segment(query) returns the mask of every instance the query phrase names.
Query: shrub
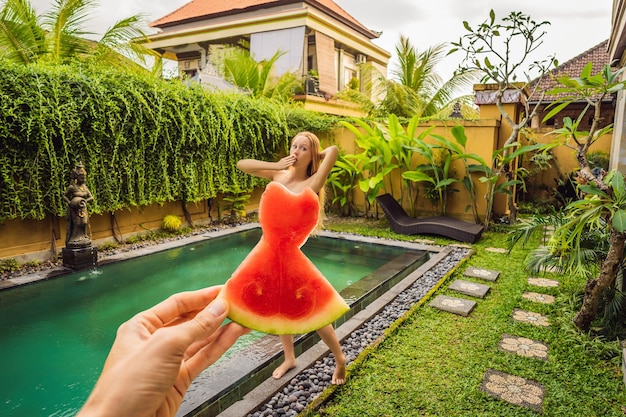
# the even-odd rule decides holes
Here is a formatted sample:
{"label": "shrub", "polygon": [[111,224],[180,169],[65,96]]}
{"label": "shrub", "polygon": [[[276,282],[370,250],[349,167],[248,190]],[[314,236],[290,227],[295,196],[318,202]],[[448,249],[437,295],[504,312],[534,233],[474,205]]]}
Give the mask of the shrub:
{"label": "shrub", "polygon": [[168,215],[164,217],[161,225],[161,229],[165,231],[171,232],[175,232],[181,227],[182,223],[181,219],[178,216],[174,215]]}
{"label": "shrub", "polygon": [[20,266],[16,259],[10,258],[0,261],[0,273],[16,271],[20,269]]}

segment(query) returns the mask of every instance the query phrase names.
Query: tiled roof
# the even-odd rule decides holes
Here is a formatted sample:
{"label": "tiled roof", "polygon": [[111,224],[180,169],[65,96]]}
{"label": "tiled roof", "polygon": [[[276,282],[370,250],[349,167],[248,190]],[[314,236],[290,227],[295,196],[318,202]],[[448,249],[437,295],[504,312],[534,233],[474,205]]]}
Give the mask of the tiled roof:
{"label": "tiled roof", "polygon": [[193,0],[168,14],[150,23],[150,27],[164,27],[191,21],[205,19],[213,17],[236,14],[242,12],[267,8],[288,4],[301,2],[309,4],[339,18],[369,34],[374,38],[379,37],[376,33],[365,27],[332,0]]}
{"label": "tiled roof", "polygon": [[[530,97],[530,101],[538,101],[539,95],[542,91],[549,91],[558,86],[557,78],[564,76],[568,76],[574,78],[579,77],[583,69],[589,62],[593,62],[593,73],[597,74],[606,64],[610,63],[610,58],[608,52],[608,39],[560,65],[554,69],[546,76],[539,80],[539,87],[534,94]],[[543,102],[549,102],[561,98],[562,94],[557,95],[545,95]],[[531,88],[537,83],[537,79],[531,82]]]}

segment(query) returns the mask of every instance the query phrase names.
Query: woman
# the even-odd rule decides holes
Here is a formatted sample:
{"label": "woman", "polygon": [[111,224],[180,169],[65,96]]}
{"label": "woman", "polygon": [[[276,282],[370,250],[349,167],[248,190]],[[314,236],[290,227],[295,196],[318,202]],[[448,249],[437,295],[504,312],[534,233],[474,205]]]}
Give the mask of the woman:
{"label": "woman", "polygon": [[[308,188],[318,195],[319,200],[318,205],[320,213],[318,220],[318,230],[321,225],[323,207],[324,185],[329,174],[337,159],[339,149],[335,146],[330,146],[322,151],[317,136],[309,132],[302,132],[293,137],[289,155],[276,162],[270,162],[251,159],[245,159],[238,162],[237,167],[244,172],[279,183],[292,193],[301,194]],[[317,330],[318,334],[334,355],[336,366],[331,382],[338,385],[344,384],[346,376],[346,360],[333,327],[329,324]],[[296,366],[296,361],[292,335],[281,335],[280,339],[284,350],[285,361],[273,372],[274,379],[279,379],[288,371]]]}

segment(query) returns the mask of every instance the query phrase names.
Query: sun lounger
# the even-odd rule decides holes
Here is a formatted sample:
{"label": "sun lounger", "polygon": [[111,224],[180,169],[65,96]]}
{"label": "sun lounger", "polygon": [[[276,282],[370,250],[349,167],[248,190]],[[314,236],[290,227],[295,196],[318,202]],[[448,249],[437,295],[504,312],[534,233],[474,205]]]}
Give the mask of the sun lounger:
{"label": "sun lounger", "polygon": [[412,235],[420,234],[441,236],[464,242],[471,243],[477,242],[480,238],[484,229],[483,225],[477,224],[443,216],[423,218],[419,219],[410,217],[392,195],[388,194],[384,194],[376,198],[379,205],[383,210],[390,224],[392,230],[399,234]]}

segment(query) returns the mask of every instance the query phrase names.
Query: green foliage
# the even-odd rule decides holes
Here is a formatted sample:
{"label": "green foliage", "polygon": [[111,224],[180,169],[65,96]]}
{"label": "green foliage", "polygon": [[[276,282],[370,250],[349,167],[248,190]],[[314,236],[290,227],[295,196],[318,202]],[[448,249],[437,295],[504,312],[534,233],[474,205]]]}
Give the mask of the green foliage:
{"label": "green foliage", "polygon": [[440,76],[436,73],[435,69],[445,56],[446,44],[439,44],[420,52],[413,46],[408,38],[401,36],[395,48],[399,63],[391,72],[392,76],[390,80],[384,80],[385,98],[377,105],[377,113],[383,116],[390,114],[409,118],[417,115],[421,117],[440,116],[444,110],[448,111],[448,107],[455,101],[460,91],[471,86],[477,80],[477,75],[471,71],[455,74],[448,80],[443,82]]}
{"label": "green foliage", "polygon": [[601,168],[608,172],[610,159],[609,158],[609,154],[605,152],[601,151],[590,151],[587,155],[587,160],[591,168]]}
{"label": "green foliage", "polygon": [[16,271],[20,269],[20,265],[18,261],[12,258],[8,258],[0,261],[0,273],[11,272]]}
{"label": "green foliage", "polygon": [[[243,192],[240,190],[238,186],[233,186],[224,191],[227,193],[223,198],[223,201],[225,201],[227,206],[225,207],[229,212],[228,220],[235,223],[238,219],[246,217],[245,205],[251,196],[249,193]],[[220,214],[222,210],[220,206]],[[222,220],[221,215],[219,220]]]}
{"label": "green foliage", "polygon": [[224,60],[223,66],[225,78],[237,86],[248,92],[253,96],[258,98],[261,97],[271,98],[284,101],[289,101],[293,95],[293,91],[302,81],[292,73],[285,73],[279,77],[273,76],[274,65],[279,58],[286,53],[278,51],[269,59],[257,62],[254,57],[250,55],[248,50],[234,47]]}
{"label": "green foliage", "polygon": [[167,215],[162,219],[161,229],[165,231],[171,232],[175,232],[181,227],[182,223],[182,221],[178,216],[174,215]]}
{"label": "green foliage", "polygon": [[[146,47],[147,36],[144,30],[146,26],[141,15],[135,15],[115,22],[97,43],[86,39],[91,33],[84,30],[98,2],[94,0],[66,0],[54,2],[51,9],[45,14],[38,16],[29,0],[5,0],[0,13],[0,57],[9,62],[27,65],[36,63],[54,65],[81,62],[94,65],[113,66],[135,71],[145,71],[145,67],[140,67],[136,62],[147,64],[146,57],[160,58],[159,54]],[[127,58],[132,56],[137,62]]]}
{"label": "green foliage", "polygon": [[[389,175],[398,165],[389,143],[386,139],[380,125],[376,124],[372,126],[360,119],[354,119],[354,124],[341,120],[340,124],[355,134],[355,142],[363,150],[360,154],[346,155],[346,159],[350,160],[358,169],[360,173],[360,177],[357,182],[359,188],[365,195],[369,208],[381,190],[387,190],[387,186],[386,181],[391,186]],[[397,125],[390,121],[390,125]]]}
{"label": "green foliage", "polygon": [[359,170],[358,166],[344,155],[340,155],[332,169],[327,181],[332,191],[332,197],[331,204],[338,205],[338,212],[345,216],[355,215],[357,210],[353,200],[359,174]]}
{"label": "green foliage", "polygon": [[0,222],[12,219],[43,219],[47,215],[64,216],[67,208],[61,198],[69,182],[69,173],[75,162],[81,159],[88,171],[87,184],[95,199],[89,208],[96,213],[171,201],[195,202],[214,197],[236,184],[242,190],[252,190],[259,181],[237,170],[236,161],[243,158],[272,159],[286,150],[293,135],[302,130],[322,132],[336,121],[294,106],[284,105],[272,100],[251,98],[243,95],[212,94],[199,87],[189,87],[177,81],[166,82],[149,76],[133,75],[112,70],[87,70],[76,67],[20,66],[0,62]]}

